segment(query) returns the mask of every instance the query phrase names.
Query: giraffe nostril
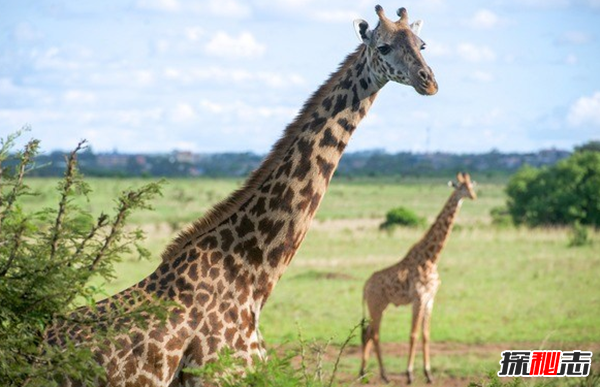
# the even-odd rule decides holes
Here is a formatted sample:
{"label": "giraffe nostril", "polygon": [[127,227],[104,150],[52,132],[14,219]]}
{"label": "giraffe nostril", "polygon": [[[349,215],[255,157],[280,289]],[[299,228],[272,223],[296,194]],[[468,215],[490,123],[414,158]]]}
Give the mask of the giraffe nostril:
{"label": "giraffe nostril", "polygon": [[420,77],[422,81],[428,81],[429,79],[429,74],[424,69],[420,69],[418,72],[418,76]]}

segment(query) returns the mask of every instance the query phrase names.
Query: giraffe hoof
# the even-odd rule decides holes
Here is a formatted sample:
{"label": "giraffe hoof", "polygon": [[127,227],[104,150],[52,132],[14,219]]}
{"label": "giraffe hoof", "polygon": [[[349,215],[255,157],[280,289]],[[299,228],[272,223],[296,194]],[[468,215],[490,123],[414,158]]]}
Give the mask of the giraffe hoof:
{"label": "giraffe hoof", "polygon": [[412,384],[413,380],[413,373],[411,371],[407,371],[407,384]]}
{"label": "giraffe hoof", "polygon": [[385,384],[389,384],[390,382],[390,381],[387,376],[386,374],[381,374],[381,378]]}
{"label": "giraffe hoof", "polygon": [[428,384],[432,384],[433,382],[433,377],[431,376],[431,372],[429,370],[425,370],[425,374],[426,378]]}

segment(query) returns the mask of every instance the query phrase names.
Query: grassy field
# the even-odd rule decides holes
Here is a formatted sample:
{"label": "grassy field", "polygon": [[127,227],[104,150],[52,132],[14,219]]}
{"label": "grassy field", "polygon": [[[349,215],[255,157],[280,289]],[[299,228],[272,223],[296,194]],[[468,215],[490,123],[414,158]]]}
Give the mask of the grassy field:
{"label": "grassy field", "polygon": [[[503,183],[498,181],[480,181],[477,190],[480,199],[463,205],[454,231],[439,263],[442,285],[436,299],[432,322],[433,359],[434,372],[438,377],[465,380],[483,377],[488,371],[497,371],[502,349],[575,349],[600,351],[600,233],[591,231],[592,245],[575,248],[568,247],[569,229],[497,228],[491,224],[490,209],[504,204]],[[426,229],[397,229],[391,233],[379,231],[378,226],[387,210],[400,205],[410,208],[431,222],[451,192],[444,181],[434,179],[334,180],[311,229],[293,262],[274,291],[261,316],[261,330],[269,344],[278,344],[296,341],[299,325],[305,337],[341,342],[362,317],[361,297],[363,284],[372,272],[397,262]],[[151,272],[156,266],[163,247],[183,225],[201,215],[214,203],[239,186],[240,180],[171,180],[165,188],[163,197],[155,202],[156,211],[136,214],[132,220],[147,232],[149,239],[147,245],[154,253],[152,262],[125,257],[117,269],[120,277],[105,286],[109,294],[129,286]],[[382,340],[385,359],[393,378],[405,369],[410,310],[406,307],[387,310],[382,327]],[[94,192],[91,201],[83,204],[96,213],[113,208],[111,201],[122,188],[141,184],[142,180],[90,179]],[[45,193],[40,197],[32,198],[27,205],[41,207],[51,203],[54,180],[32,180],[31,185]],[[353,338],[348,355],[342,359],[342,372],[354,375],[358,368],[358,338]],[[374,358],[370,369],[377,372]]]}

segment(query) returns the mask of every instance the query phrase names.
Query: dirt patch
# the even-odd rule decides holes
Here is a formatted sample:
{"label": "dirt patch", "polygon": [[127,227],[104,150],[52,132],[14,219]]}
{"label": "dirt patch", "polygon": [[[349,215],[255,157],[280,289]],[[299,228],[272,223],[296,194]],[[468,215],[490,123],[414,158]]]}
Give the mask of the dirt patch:
{"label": "dirt patch", "polygon": [[[577,349],[590,350],[594,353],[600,352],[600,343],[545,343],[542,348],[539,342],[472,344],[439,342],[431,344],[431,350],[434,384],[427,384],[423,375],[420,362],[415,362],[415,382],[410,386],[431,386],[466,387],[471,382],[480,382],[487,379],[485,372],[468,376],[451,375],[440,366],[436,369],[436,359],[456,356],[488,358],[493,362],[500,360],[501,352],[508,349],[545,349],[572,350]],[[345,371],[338,372],[336,380],[340,386],[362,386],[369,387],[386,385],[380,377],[376,359],[373,352],[369,361],[370,366],[367,381],[359,381],[357,377],[361,356],[361,346],[348,346],[342,356],[344,360],[352,359],[352,363],[356,365],[356,370],[349,371],[346,367]],[[382,347],[385,359],[397,358],[401,356],[405,359],[408,352],[408,343],[384,343]],[[386,386],[407,386],[404,363],[400,369],[392,369],[388,363],[387,372],[390,383]],[[340,349],[330,345],[325,355],[325,362],[333,363]],[[595,372],[599,371],[600,363],[592,361],[592,367]],[[422,350],[419,344],[418,353]],[[506,378],[508,382],[512,378]]]}
{"label": "dirt patch", "polygon": [[382,223],[383,219],[370,219],[367,218],[363,219],[344,219],[322,220],[314,220],[311,225],[311,230],[330,231],[342,231],[344,230],[361,231],[368,229],[378,229],[380,224]]}
{"label": "dirt patch", "polygon": [[337,280],[352,280],[356,278],[351,275],[345,273],[337,272],[323,272],[311,270],[291,277],[291,279],[314,279]]}

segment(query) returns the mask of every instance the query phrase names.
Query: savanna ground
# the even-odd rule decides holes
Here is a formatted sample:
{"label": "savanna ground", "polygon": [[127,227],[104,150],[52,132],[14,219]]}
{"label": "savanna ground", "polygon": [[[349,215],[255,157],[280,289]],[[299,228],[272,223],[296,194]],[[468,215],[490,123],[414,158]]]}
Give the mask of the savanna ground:
{"label": "savanna ground", "polygon": [[[481,381],[488,373],[499,371],[500,351],[511,349],[578,349],[594,351],[593,367],[597,372],[600,362],[600,233],[591,231],[592,245],[568,248],[570,230],[563,228],[532,229],[494,226],[489,215],[491,208],[505,204],[504,181],[484,180],[477,185],[479,200],[464,202],[453,233],[442,255],[439,265],[442,284],[437,296],[432,319],[432,365],[436,385],[466,385],[471,381]],[[269,346],[286,348],[297,345],[300,329],[305,340],[322,343],[334,338],[325,356],[330,367],[338,346],[362,317],[362,286],[371,273],[399,260],[426,229],[398,228],[391,233],[378,230],[386,211],[402,204],[432,222],[451,192],[443,179],[369,179],[347,180],[335,178],[302,247],[274,291],[261,316],[261,330]],[[143,228],[149,237],[146,245],[153,253],[152,261],[142,261],[126,256],[117,267],[117,279],[105,285],[108,295],[122,290],[152,272],[159,260],[162,249],[177,232],[241,184],[240,180],[210,179],[170,180],[163,192],[163,197],[154,203],[155,209],[132,216],[132,223]],[[393,383],[403,386],[411,311],[408,306],[387,309],[382,326],[382,337],[384,360]],[[89,203],[82,203],[96,213],[110,210],[119,190],[143,183],[137,179],[88,179],[94,192]],[[357,334],[341,357],[339,380],[342,385],[354,384],[360,361],[360,342]],[[56,180],[36,179],[29,183],[43,192],[42,196],[30,199],[29,205],[42,207],[50,205]],[[372,373],[367,385],[377,385],[381,382],[373,355],[368,370]],[[415,367],[416,385],[424,384],[419,346]]]}

